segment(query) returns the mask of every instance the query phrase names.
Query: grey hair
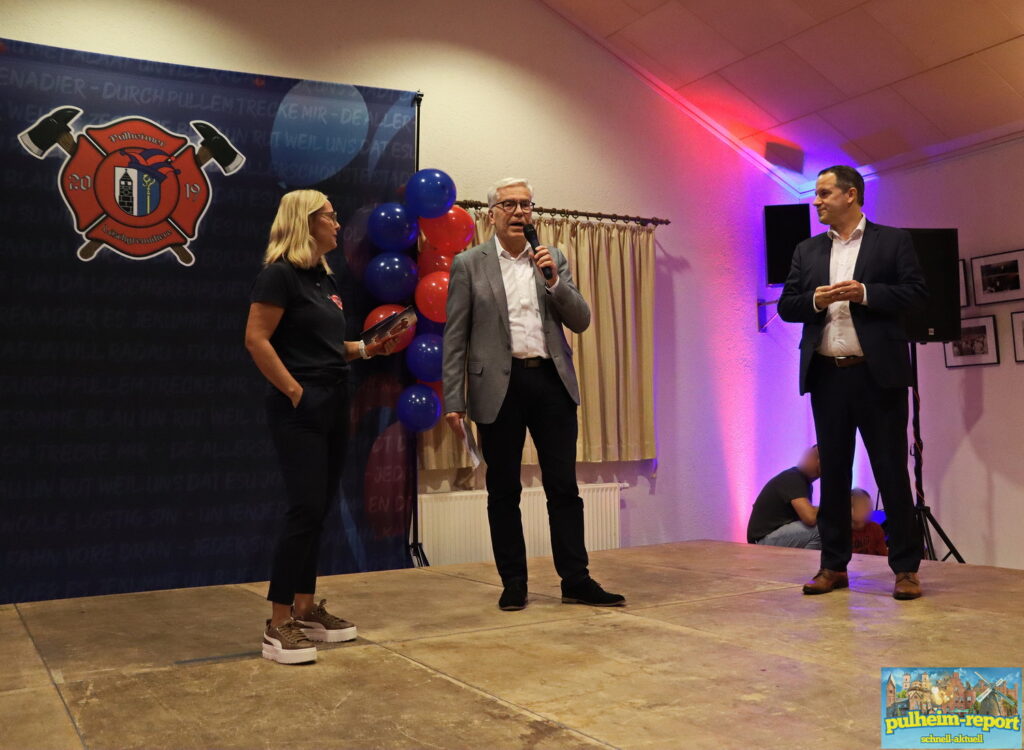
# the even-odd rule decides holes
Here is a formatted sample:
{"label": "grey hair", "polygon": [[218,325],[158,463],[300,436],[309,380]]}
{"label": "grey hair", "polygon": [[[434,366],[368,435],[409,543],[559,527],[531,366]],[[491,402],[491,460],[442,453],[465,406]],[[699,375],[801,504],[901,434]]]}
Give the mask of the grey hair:
{"label": "grey hair", "polygon": [[528,180],[521,178],[508,177],[497,181],[492,185],[487,194],[487,201],[488,207],[492,207],[498,202],[498,192],[504,188],[516,185],[523,185],[529,190],[532,199],[534,191]]}

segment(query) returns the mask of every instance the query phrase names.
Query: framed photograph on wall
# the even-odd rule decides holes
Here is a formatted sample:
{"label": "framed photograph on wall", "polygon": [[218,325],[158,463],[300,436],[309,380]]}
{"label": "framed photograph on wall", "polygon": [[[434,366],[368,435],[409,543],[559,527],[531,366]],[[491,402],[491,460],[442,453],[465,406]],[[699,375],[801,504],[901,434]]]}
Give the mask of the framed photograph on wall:
{"label": "framed photograph on wall", "polygon": [[1024,249],[972,258],[972,270],[974,297],[974,304],[980,305],[1024,299]]}
{"label": "framed photograph on wall", "polygon": [[959,291],[960,307],[964,308],[968,306],[968,284],[967,265],[965,259],[959,259]]}
{"label": "framed photograph on wall", "polygon": [[1024,362],[1024,311],[1019,311],[1011,313],[1011,327],[1013,336],[1015,361],[1019,363]]}
{"label": "framed photograph on wall", "polygon": [[995,315],[962,319],[962,337],[957,341],[944,343],[945,364],[947,368],[978,365],[999,364],[999,355]]}

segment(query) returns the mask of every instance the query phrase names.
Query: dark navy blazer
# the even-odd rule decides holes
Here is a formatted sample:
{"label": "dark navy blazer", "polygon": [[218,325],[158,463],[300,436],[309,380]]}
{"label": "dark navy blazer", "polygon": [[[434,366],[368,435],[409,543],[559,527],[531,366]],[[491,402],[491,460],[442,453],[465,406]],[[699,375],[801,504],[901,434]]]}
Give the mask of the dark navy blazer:
{"label": "dark navy blazer", "polygon": [[[904,314],[924,304],[929,293],[909,233],[904,230],[870,222],[866,224],[852,278],[867,287],[867,305],[850,303],[851,317],[871,374],[880,387],[905,387],[913,384]],[[794,251],[791,268],[778,304],[779,315],[784,321],[804,323],[801,341],[800,394],[809,392],[808,375],[813,355],[820,344],[826,318],[826,311],[815,312],[813,304],[814,289],[829,284],[832,241],[826,232],[801,242]]]}

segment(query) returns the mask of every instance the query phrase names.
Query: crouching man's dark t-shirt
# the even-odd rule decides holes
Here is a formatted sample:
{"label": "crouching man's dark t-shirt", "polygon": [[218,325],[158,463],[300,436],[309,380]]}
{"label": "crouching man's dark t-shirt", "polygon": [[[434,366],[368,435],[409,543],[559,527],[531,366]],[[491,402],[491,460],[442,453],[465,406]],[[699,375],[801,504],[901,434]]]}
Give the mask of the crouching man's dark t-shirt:
{"label": "crouching man's dark t-shirt", "polygon": [[748,524],[747,533],[747,543],[756,543],[775,530],[789,523],[799,520],[799,516],[792,505],[792,500],[799,498],[811,499],[813,490],[811,482],[798,468],[793,467],[780,473],[767,482],[755,501]]}

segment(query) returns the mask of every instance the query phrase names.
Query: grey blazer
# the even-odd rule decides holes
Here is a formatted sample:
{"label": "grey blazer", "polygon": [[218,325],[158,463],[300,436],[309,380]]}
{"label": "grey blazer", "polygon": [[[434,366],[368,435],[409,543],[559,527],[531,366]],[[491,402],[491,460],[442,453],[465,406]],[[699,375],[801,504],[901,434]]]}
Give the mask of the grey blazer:
{"label": "grey blazer", "polygon": [[[447,304],[447,321],[444,335],[443,364],[444,408],[446,412],[467,412],[470,419],[486,425],[495,421],[508,389],[512,357],[508,307],[495,241],[492,239],[455,256],[451,268]],[[590,325],[590,308],[574,284],[565,256],[556,248],[548,248],[558,268],[559,283],[553,291],[548,291],[539,268],[535,270],[537,292],[548,350],[559,375],[569,394],[578,405],[580,400],[578,383],[572,359],[572,351],[565,337],[563,325],[579,334]]]}

